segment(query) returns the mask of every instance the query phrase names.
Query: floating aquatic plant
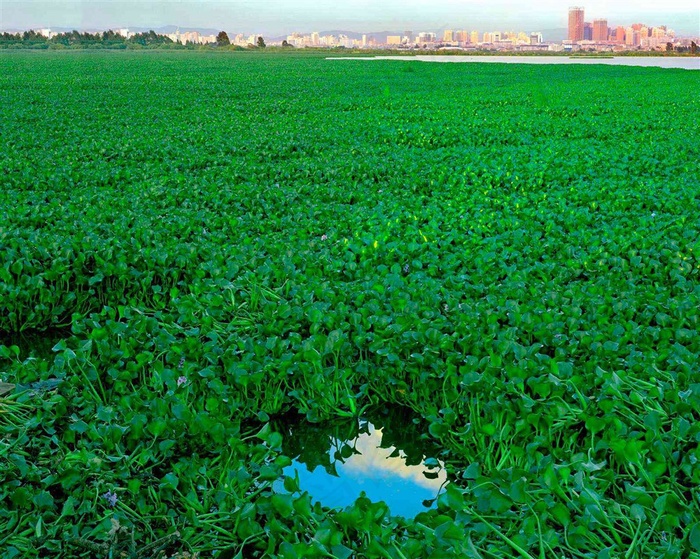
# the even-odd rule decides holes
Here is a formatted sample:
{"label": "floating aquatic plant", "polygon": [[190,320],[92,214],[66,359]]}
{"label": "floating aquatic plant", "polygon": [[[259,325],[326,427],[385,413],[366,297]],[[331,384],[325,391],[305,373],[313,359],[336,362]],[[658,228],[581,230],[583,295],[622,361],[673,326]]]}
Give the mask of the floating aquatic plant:
{"label": "floating aquatic plant", "polygon": [[[0,548],[7,557],[181,556],[274,557],[693,557],[700,553],[700,513],[698,500],[700,237],[697,73],[646,68],[398,63],[326,60],[314,54],[128,53],[51,53],[9,53],[0,57],[0,217],[0,340],[12,340],[21,332],[53,339],[46,349],[0,342],[0,381],[14,388],[0,395]],[[450,481],[431,509],[405,520],[364,495],[342,510],[327,510],[283,473],[290,464],[284,430],[271,425],[281,417],[302,413],[311,422],[357,417],[378,403],[412,407],[426,427],[415,434],[438,446]],[[274,492],[281,479],[287,493]]]}

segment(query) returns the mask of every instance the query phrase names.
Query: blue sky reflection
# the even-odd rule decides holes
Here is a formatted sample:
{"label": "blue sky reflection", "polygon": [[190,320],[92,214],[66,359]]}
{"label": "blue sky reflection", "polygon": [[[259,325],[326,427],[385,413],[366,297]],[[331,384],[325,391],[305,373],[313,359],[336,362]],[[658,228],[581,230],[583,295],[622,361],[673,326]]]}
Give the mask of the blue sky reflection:
{"label": "blue sky reflection", "polygon": [[[301,490],[309,492],[314,499],[320,501],[324,506],[342,508],[353,504],[363,491],[369,499],[375,502],[384,501],[394,515],[412,517],[428,508],[422,502],[435,499],[446,482],[446,473],[440,462],[434,461],[436,465],[406,465],[406,454],[393,447],[381,449],[382,431],[369,423],[366,430],[351,441],[339,441],[331,447],[329,454],[337,476],[331,475],[324,466],[316,465],[311,472],[308,466],[296,460],[285,470],[285,475],[293,477],[297,471]],[[339,453],[345,444],[354,449],[352,455],[347,458],[341,458]],[[274,488],[279,491],[283,489],[281,480]]]}

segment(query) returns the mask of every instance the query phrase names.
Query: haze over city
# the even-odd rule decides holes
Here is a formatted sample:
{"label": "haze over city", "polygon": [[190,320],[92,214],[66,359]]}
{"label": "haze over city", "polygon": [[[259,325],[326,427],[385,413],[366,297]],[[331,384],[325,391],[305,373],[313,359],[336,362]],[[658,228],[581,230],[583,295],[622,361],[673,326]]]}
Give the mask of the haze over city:
{"label": "haze over city", "polygon": [[[159,27],[168,25],[214,28],[236,31],[244,30],[271,35],[281,35],[295,31],[341,29],[362,32],[411,29],[438,29],[462,26],[478,29],[502,28],[547,29],[567,27],[567,5],[558,0],[519,1],[497,0],[487,3],[476,0],[386,0],[380,3],[367,0],[348,0],[341,4],[333,0],[211,0],[189,1],[158,0],[152,1],[118,0],[0,0],[0,30],[49,27],[85,29],[102,29],[124,27]],[[607,18],[611,25],[641,21],[651,25],[668,25],[681,35],[697,36],[700,32],[700,11],[697,0],[676,0],[662,3],[651,0],[624,0],[613,2],[593,0],[585,2],[587,18]]]}

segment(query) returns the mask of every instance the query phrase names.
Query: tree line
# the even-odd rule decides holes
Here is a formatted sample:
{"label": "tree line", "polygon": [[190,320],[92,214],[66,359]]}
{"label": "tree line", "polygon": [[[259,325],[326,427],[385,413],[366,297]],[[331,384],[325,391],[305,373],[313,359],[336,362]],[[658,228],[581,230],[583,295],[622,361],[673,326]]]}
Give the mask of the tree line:
{"label": "tree line", "polygon": [[[0,49],[15,48],[46,49],[79,49],[83,48],[110,49],[131,49],[150,48],[183,49],[204,48],[208,46],[225,47],[229,49],[242,49],[231,45],[226,33],[222,31],[217,36],[216,44],[204,45],[189,42],[183,45],[175,42],[167,36],[156,33],[153,30],[132,35],[127,38],[111,30],[97,33],[80,32],[76,30],[57,34],[49,38],[33,30],[14,34],[5,32],[0,34]],[[258,36],[257,44],[249,46],[260,48],[265,46],[263,38]]]}

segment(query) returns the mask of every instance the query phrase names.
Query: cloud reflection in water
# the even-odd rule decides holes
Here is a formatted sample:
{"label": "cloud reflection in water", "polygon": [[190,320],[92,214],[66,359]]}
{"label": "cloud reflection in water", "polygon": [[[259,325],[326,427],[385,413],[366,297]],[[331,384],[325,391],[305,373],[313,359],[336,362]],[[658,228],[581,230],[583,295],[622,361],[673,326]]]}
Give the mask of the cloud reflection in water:
{"label": "cloud reflection in water", "polygon": [[[292,464],[284,470],[285,475],[292,477],[297,473],[301,490],[309,492],[314,499],[329,507],[342,508],[351,505],[363,491],[369,499],[375,502],[384,501],[394,515],[410,517],[428,509],[422,501],[433,501],[447,481],[446,473],[441,463],[437,462],[438,466],[430,468],[422,462],[417,465],[407,465],[407,457],[403,450],[394,447],[382,448],[383,430],[368,422],[363,422],[359,433],[351,440],[341,440],[332,436],[329,453],[324,459],[302,462],[300,456],[294,457]],[[275,485],[275,490],[283,492],[283,485],[281,481]],[[415,447],[411,450],[415,456]]]}

